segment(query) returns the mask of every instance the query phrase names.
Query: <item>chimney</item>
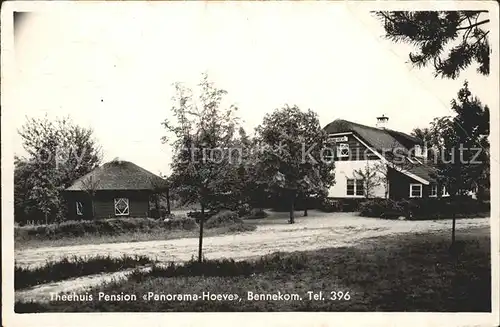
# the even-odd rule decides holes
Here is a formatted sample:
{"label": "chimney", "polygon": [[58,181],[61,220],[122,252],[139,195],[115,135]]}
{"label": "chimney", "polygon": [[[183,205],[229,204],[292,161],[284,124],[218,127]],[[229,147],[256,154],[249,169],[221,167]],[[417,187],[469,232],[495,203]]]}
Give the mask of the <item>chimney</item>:
{"label": "chimney", "polygon": [[384,115],[377,117],[377,121],[376,126],[378,128],[383,129],[387,128],[389,118]]}

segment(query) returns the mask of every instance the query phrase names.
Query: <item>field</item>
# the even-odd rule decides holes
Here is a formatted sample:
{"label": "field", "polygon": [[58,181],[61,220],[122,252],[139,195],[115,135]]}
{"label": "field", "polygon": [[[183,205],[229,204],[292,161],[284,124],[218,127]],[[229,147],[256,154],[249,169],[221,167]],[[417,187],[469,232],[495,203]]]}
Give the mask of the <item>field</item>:
{"label": "field", "polygon": [[[192,263],[156,267],[149,271],[135,271],[129,278],[100,284],[83,293],[93,295],[94,300],[85,302],[41,301],[36,303],[16,302],[16,312],[77,311],[447,311],[487,312],[491,310],[490,238],[488,226],[458,230],[457,237],[464,249],[456,256],[449,252],[450,236],[448,231],[416,232],[359,239],[356,245],[336,247],[290,253],[278,253],[256,260],[248,260],[244,262],[222,261],[208,262],[205,268],[201,269]],[[143,300],[142,296],[149,292],[168,294],[197,294],[201,297],[204,291],[214,294],[234,294],[235,299],[204,301],[165,301]],[[137,295],[137,301],[97,301],[99,292],[109,295],[116,294]],[[290,295],[291,300],[250,300],[247,293],[261,294]],[[314,293],[318,300],[308,298]]]}

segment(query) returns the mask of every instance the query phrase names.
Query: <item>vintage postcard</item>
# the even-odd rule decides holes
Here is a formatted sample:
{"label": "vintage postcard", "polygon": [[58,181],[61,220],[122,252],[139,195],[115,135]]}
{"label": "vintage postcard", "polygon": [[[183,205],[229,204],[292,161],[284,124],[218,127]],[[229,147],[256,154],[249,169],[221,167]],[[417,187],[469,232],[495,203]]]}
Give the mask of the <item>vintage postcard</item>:
{"label": "vintage postcard", "polygon": [[353,326],[499,326],[499,7],[495,1],[264,1],[260,2],[106,1],[3,1],[1,13],[2,223],[2,312],[5,326],[167,325],[171,326],[218,325],[334,326],[339,324]]}

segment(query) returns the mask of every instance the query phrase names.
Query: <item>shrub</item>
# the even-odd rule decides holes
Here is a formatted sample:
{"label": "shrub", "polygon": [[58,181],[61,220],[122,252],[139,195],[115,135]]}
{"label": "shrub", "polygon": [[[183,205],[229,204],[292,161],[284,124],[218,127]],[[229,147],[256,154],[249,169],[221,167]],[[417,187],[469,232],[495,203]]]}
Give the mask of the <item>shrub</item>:
{"label": "shrub", "polygon": [[160,230],[172,230],[176,229],[191,230],[196,227],[196,223],[195,219],[186,217],[180,218],[173,216],[170,220],[166,221],[149,218],[117,218],[83,221],[69,221],[58,224],[16,227],[14,231],[16,239],[34,238],[41,239],[58,239],[66,237],[81,237],[87,235],[116,235],[129,232],[147,232],[155,229]]}
{"label": "shrub", "polygon": [[334,212],[341,211],[341,209],[340,202],[337,200],[325,198],[321,203],[319,209],[324,212]]}
{"label": "shrub", "polygon": [[438,219],[443,218],[449,218],[453,216],[462,217],[484,213],[489,211],[489,204],[467,197],[460,197],[455,199],[447,198],[428,198],[406,199],[398,201],[379,199],[374,199],[360,203],[360,215],[368,217],[395,217],[403,215],[412,220]]}
{"label": "shrub", "polygon": [[209,219],[205,224],[206,228],[213,228],[232,225],[232,224],[243,223],[242,219],[238,217],[238,214],[232,211],[222,211]]}
{"label": "shrub", "polygon": [[394,218],[400,216],[404,214],[404,209],[396,202],[392,200],[386,199],[371,199],[360,203],[359,207],[360,215],[367,217],[377,217]]}
{"label": "shrub", "polygon": [[250,216],[252,213],[252,208],[249,204],[245,203],[240,205],[239,205],[236,210],[237,213],[239,217],[243,217]]}
{"label": "shrub", "polygon": [[244,218],[248,219],[260,219],[265,218],[269,215],[262,209],[252,209],[250,214]]}
{"label": "shrub", "polygon": [[150,214],[151,218],[163,218],[169,215],[167,212],[167,208],[162,205],[160,205],[158,209],[155,207],[151,208],[150,210]]}

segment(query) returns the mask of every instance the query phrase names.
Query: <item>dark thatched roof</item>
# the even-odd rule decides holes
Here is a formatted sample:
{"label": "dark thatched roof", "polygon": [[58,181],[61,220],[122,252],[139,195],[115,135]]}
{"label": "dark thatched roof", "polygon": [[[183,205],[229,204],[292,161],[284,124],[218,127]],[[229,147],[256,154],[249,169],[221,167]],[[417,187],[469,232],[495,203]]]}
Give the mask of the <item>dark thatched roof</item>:
{"label": "dark thatched roof", "polygon": [[[368,126],[340,119],[337,119],[324,128],[327,133],[332,133],[353,132],[359,136],[362,140],[366,142],[372,147],[377,150],[388,150],[397,148],[406,149],[409,147],[402,143],[408,143],[401,140],[404,138],[406,142],[411,136],[400,132]],[[399,139],[403,142],[400,142]]]}
{"label": "dark thatched roof", "polygon": [[[423,145],[420,140],[410,135],[398,131],[373,127],[360,124],[340,119],[338,119],[325,126],[324,130],[330,134],[349,132],[356,134],[359,138],[365,142],[373,149],[381,154],[386,153],[387,160],[392,160],[387,155],[396,149],[398,150],[398,153],[408,155],[410,150],[417,145]],[[417,163],[410,165],[404,169],[407,173],[410,173],[428,181],[433,181],[436,170],[430,163],[427,162],[423,163]]]}
{"label": "dark thatched roof", "polygon": [[167,184],[165,180],[158,176],[142,168],[131,162],[117,160],[113,160],[97,168],[86,175],[76,180],[66,191],[85,191],[88,187],[87,185],[94,183],[96,191],[103,190],[153,190],[157,188],[166,188]]}
{"label": "dark thatched roof", "polygon": [[413,174],[430,182],[435,182],[436,180],[437,169],[427,162],[426,164],[416,165],[411,166],[407,168],[407,172],[408,171]]}

